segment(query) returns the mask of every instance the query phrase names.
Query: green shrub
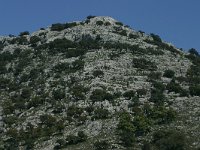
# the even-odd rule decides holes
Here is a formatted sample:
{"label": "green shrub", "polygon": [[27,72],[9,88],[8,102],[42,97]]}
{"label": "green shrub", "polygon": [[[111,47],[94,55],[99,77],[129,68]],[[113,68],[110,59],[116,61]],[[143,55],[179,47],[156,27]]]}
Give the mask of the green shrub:
{"label": "green shrub", "polygon": [[83,60],[79,59],[77,61],[76,59],[73,63],[72,61],[72,66],[71,71],[74,72],[75,72],[84,68],[84,66],[85,62]]}
{"label": "green shrub", "polygon": [[66,139],[64,144],[66,144],[63,146],[78,144],[78,143],[86,141],[87,137],[87,136],[83,131],[79,131],[77,135],[78,136],[72,135],[68,135]]}
{"label": "green shrub", "polygon": [[116,25],[123,26],[123,23],[121,22],[115,22]]}
{"label": "green shrub", "polygon": [[0,81],[1,85],[0,83],[0,89],[6,89],[8,86],[10,82],[10,80],[2,77],[0,77]]}
{"label": "green shrub", "polygon": [[164,106],[154,106],[152,110],[151,109],[148,117],[153,119],[154,124],[166,124],[170,123],[175,120],[177,115],[176,111],[175,111],[171,108],[168,109]]}
{"label": "green shrub", "polygon": [[130,91],[126,91],[123,95],[125,98],[129,100],[135,96],[135,91],[131,90]]}
{"label": "green shrub", "polygon": [[190,95],[193,96],[200,96],[200,85],[194,85],[196,86],[191,86],[189,87]]}
{"label": "green shrub", "polygon": [[32,107],[37,107],[42,104],[44,103],[44,99],[40,98],[42,97],[37,96],[35,97],[34,97],[31,99],[30,100],[27,105],[27,107],[28,109]]}
{"label": "green shrub", "polygon": [[163,75],[159,72],[151,72],[148,74],[148,78],[151,82],[151,80],[160,80],[161,79],[161,75]]}
{"label": "green shrub", "polygon": [[118,33],[123,36],[127,36],[127,31],[125,30],[123,30],[119,32]]}
{"label": "green shrub", "polygon": [[188,96],[188,92],[182,88],[179,84],[174,82],[171,82],[167,84],[166,88],[168,91],[169,92],[173,92],[182,94],[180,95],[182,96]]}
{"label": "green shrub", "polygon": [[87,90],[88,92],[88,89],[81,85],[76,85],[72,87],[72,89],[71,87],[69,91],[72,95],[73,99],[77,101],[80,100],[85,100],[86,96],[85,97]]}
{"label": "green shrub", "polygon": [[16,44],[25,45],[29,44],[29,43],[26,37],[24,36],[20,36],[22,37],[17,37],[11,40],[10,43],[12,44]]}
{"label": "green shrub", "polygon": [[30,44],[33,44],[31,45],[35,44],[41,40],[38,36],[31,36],[30,40]]}
{"label": "green shrub", "polygon": [[29,88],[24,88],[23,90],[22,88],[21,97],[25,99],[31,98],[30,97],[32,93],[32,90]]}
{"label": "green shrub", "polygon": [[131,120],[131,115],[126,112],[125,112],[121,114],[120,117],[119,123],[117,127],[120,137],[120,138],[122,141],[124,146],[129,147],[133,147],[135,140],[135,133],[136,129]]}
{"label": "green shrub", "polygon": [[54,90],[52,93],[53,96],[55,100],[60,100],[64,98],[65,98],[65,91],[60,89],[56,89],[58,90]]}
{"label": "green shrub", "polygon": [[56,125],[57,121],[56,117],[55,117],[51,115],[43,114],[45,115],[41,115],[40,118],[41,123],[47,126],[48,127],[52,127]]}
{"label": "green shrub", "polygon": [[97,70],[93,71],[93,76],[96,77],[100,77],[104,76],[104,72],[101,70]]}
{"label": "green shrub", "polygon": [[152,33],[150,34],[154,41],[162,43],[162,41],[160,37],[159,36]]}
{"label": "green shrub", "polygon": [[18,119],[16,116],[7,116],[9,117],[4,117],[3,120],[4,123],[10,127],[16,123],[17,123]]}
{"label": "green shrub", "polygon": [[166,88],[166,86],[161,82],[153,81],[152,84],[155,89],[160,91],[163,92]]}
{"label": "green shrub", "polygon": [[101,26],[105,23],[102,21],[97,21],[96,24],[100,26]]}
{"label": "green shrub", "polygon": [[150,70],[151,71],[155,71],[157,68],[156,64],[152,62],[147,60],[144,58],[134,58],[133,61],[133,67],[140,69]]}
{"label": "green shrub", "polygon": [[60,23],[55,23],[57,24],[52,24],[51,29],[51,31],[60,31],[64,30],[65,25]]}
{"label": "green shrub", "polygon": [[23,31],[25,32],[22,32],[18,35],[21,36],[27,35],[31,34],[27,31]]}
{"label": "green shrub", "polygon": [[143,96],[147,94],[147,89],[141,88],[142,89],[137,89],[136,92],[139,97]]}
{"label": "green shrub", "polygon": [[67,116],[70,117],[78,118],[83,112],[83,109],[75,106],[73,105],[69,107],[68,106],[67,112]]}
{"label": "green shrub", "polygon": [[172,70],[165,70],[164,74],[162,75],[165,77],[169,78],[173,78],[175,74],[176,73]]}
{"label": "green shrub", "polygon": [[5,102],[4,100],[2,104],[3,110],[4,115],[12,114],[13,113],[15,109],[14,105],[11,100],[5,100]]}
{"label": "green shrub", "polygon": [[138,37],[139,36],[131,33],[129,35],[130,40],[131,39],[137,39]]}
{"label": "green shrub", "polygon": [[95,150],[109,150],[110,146],[110,143],[109,145],[108,141],[103,140],[101,141],[96,141],[94,144],[94,146]]}
{"label": "green shrub", "polygon": [[67,63],[62,63],[56,64],[53,68],[54,71],[58,73],[67,72],[69,72],[70,68],[70,64],[66,62]]}
{"label": "green shrub", "polygon": [[68,135],[66,139],[66,145],[74,145],[79,143],[80,141],[79,142],[79,137],[78,137],[74,135]]}
{"label": "green shrub", "polygon": [[133,120],[133,124],[135,127],[136,128],[135,133],[136,136],[141,136],[149,132],[150,131],[151,123],[149,119],[143,115],[139,115],[141,116],[135,116]]}
{"label": "green shrub", "polygon": [[104,97],[106,92],[105,91],[100,89],[97,89],[93,91],[90,97],[90,99],[94,102],[100,101],[104,101],[105,100]]}
{"label": "green shrub", "polygon": [[5,62],[9,62],[13,60],[14,58],[12,54],[10,52],[6,51],[2,53],[0,53],[0,63],[1,61],[3,65]]}
{"label": "green shrub", "polygon": [[152,89],[151,92],[151,96],[149,100],[149,101],[153,102],[157,105],[162,105],[166,99],[166,98],[163,93],[163,92],[157,89]]}
{"label": "green shrub", "polygon": [[155,146],[159,149],[166,150],[182,150],[186,149],[186,138],[184,134],[178,131],[174,130],[162,130],[155,132],[153,136],[153,141],[152,141]]}
{"label": "green shrub", "polygon": [[86,17],[88,18],[86,19],[91,19],[97,17],[95,16],[90,15]]}
{"label": "green shrub", "polygon": [[99,108],[95,110],[94,113],[93,119],[107,119],[109,114],[109,111],[106,109]]}
{"label": "green shrub", "polygon": [[0,52],[4,47],[4,45],[2,41],[0,41]]}
{"label": "green shrub", "polygon": [[193,55],[198,56],[199,56],[199,54],[197,50],[193,48],[191,48],[191,50],[190,48],[188,52]]}
{"label": "green shrub", "polygon": [[66,23],[64,28],[67,29],[67,28],[71,28],[77,26],[77,23],[75,22],[71,22],[73,23]]}

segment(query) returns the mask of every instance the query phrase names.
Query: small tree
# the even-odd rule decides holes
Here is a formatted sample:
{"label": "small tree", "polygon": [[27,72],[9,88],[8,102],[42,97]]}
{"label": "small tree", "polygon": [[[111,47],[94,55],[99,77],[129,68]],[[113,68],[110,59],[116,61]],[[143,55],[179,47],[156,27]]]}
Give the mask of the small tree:
{"label": "small tree", "polygon": [[96,24],[100,26],[103,25],[103,21],[97,21]]}
{"label": "small tree", "polygon": [[175,74],[176,73],[172,70],[165,70],[164,74],[162,75],[165,77],[169,78],[173,78]]}
{"label": "small tree", "polygon": [[199,54],[197,50],[193,48],[191,48],[191,50],[190,48],[188,52],[193,55],[198,56],[199,56]]}
{"label": "small tree", "polygon": [[25,32],[22,32],[18,35],[21,36],[27,35],[31,34],[27,31],[23,31]]}

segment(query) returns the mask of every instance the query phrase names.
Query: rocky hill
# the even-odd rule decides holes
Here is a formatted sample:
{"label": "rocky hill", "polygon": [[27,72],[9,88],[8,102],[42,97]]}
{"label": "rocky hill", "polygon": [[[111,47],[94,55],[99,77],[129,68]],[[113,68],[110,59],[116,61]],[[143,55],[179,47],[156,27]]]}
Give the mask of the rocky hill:
{"label": "rocky hill", "polygon": [[190,49],[189,52],[185,52],[161,40],[159,36],[154,34],[148,35],[141,31],[136,31],[109,17],[102,17],[88,16],[86,20],[80,22],[62,23],[53,24],[46,29],[42,28],[38,31],[31,34],[22,31],[19,36],[0,37],[0,150],[27,150],[31,149],[42,150],[64,149],[69,150],[121,150],[125,149],[148,150],[192,150],[200,149],[200,57],[196,49]]}

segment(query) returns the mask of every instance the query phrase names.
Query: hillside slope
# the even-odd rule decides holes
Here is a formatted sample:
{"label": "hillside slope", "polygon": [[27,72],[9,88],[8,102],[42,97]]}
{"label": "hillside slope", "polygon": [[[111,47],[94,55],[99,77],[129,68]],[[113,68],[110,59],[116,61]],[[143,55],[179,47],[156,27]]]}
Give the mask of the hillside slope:
{"label": "hillside slope", "polygon": [[141,31],[138,32],[109,17],[100,17],[88,16],[85,21],[60,24],[55,24],[45,29],[41,28],[40,30],[29,35],[29,32],[23,32],[18,36],[0,37],[0,134],[2,138],[0,140],[0,149],[24,149],[51,150],[55,149],[78,150],[90,149],[101,150],[112,149],[116,150],[129,149],[157,149],[161,150],[178,149],[196,149],[200,148],[200,128],[199,124],[200,104],[200,57],[196,51],[192,49],[187,53],[169,44],[162,41],[159,36],[153,34],[147,35]]}

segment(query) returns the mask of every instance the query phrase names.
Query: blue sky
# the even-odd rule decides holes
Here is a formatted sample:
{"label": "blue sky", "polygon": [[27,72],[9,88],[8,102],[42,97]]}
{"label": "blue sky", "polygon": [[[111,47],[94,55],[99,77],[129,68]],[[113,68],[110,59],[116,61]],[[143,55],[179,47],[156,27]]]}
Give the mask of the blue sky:
{"label": "blue sky", "polygon": [[42,27],[45,27],[53,23],[62,22],[81,20],[85,19],[87,15],[106,16],[110,16],[126,24],[131,26],[133,29],[145,31],[147,33],[154,33],[160,35],[161,38],[166,41],[172,43],[178,47],[186,50],[193,47],[200,51],[200,43],[199,39],[200,33],[200,1],[198,0],[126,0],[34,0],[30,1],[26,0],[1,0],[0,3],[0,35],[7,35],[12,34],[17,35],[21,32],[27,30],[31,32],[35,31]]}

